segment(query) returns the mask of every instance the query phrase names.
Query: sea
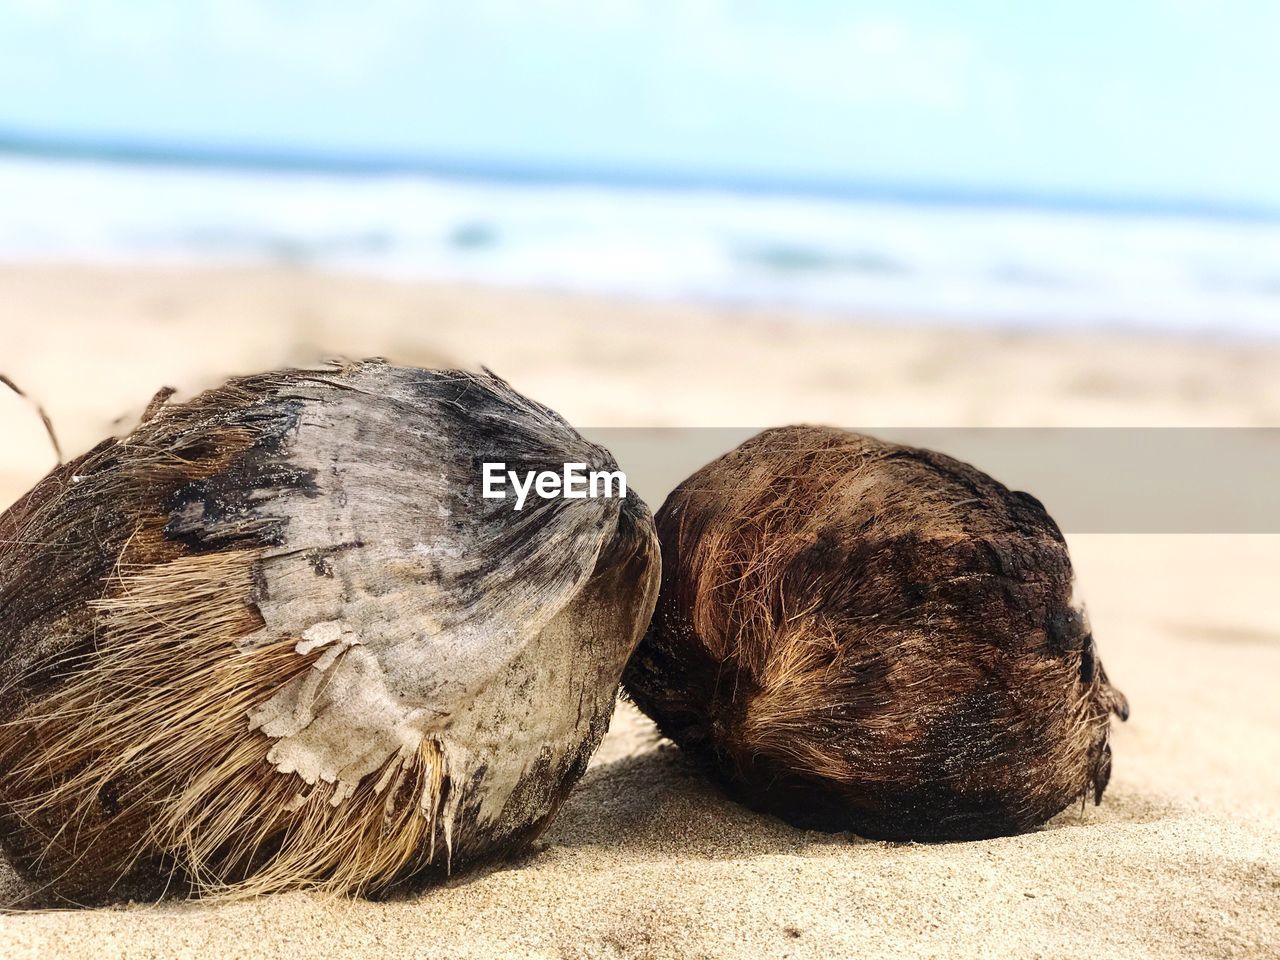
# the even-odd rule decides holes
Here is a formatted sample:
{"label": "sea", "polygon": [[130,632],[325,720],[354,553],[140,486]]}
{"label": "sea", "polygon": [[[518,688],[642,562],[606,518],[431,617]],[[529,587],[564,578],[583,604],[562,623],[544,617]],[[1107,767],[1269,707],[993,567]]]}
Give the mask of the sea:
{"label": "sea", "polygon": [[209,262],[283,264],[401,278],[535,288],[637,298],[822,311],[835,317],[1061,327],[1114,327],[1280,337],[1280,211],[1187,202],[1126,201],[878,184],[796,183],[509,169],[494,166],[102,148],[34,149],[0,142],[0,261]]}

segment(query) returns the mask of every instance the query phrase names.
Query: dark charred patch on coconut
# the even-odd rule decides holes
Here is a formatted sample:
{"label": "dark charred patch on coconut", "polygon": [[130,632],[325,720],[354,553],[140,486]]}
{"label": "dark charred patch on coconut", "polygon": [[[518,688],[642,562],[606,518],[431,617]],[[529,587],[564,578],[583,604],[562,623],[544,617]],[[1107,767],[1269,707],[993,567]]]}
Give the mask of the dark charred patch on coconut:
{"label": "dark charred patch on coconut", "polygon": [[[57,469],[0,520],[0,843],[46,899],[83,903],[187,893],[231,896],[303,888],[371,896],[515,852],[548,824],[606,729],[621,670],[648,620],[657,592],[657,545],[648,511],[637,501],[538,502],[519,515],[489,510],[471,491],[470,451],[484,448],[513,463],[607,459],[554,414],[493,377],[365,363],[324,371],[286,371],[235,380],[186,404],[157,403],[135,431]],[[458,676],[437,674],[430,641],[456,634],[462,644]],[[361,696],[393,719],[378,728]]]}
{"label": "dark charred patch on coconut", "polygon": [[[298,468],[288,460],[287,438],[296,433],[303,409],[300,400],[260,404],[238,416],[238,423],[254,435],[252,446],[218,472],[177,486],[164,505],[169,518],[164,530],[165,538],[182,543],[191,553],[232,548],[236,545],[279,546],[285,542],[286,517],[268,515],[261,509],[262,501],[292,494],[313,498],[319,495],[315,468]],[[209,455],[216,440],[210,438],[190,450],[178,451],[177,455],[197,458]]]}
{"label": "dark charred patch on coconut", "polygon": [[798,427],[767,431],[690,477],[668,498],[657,518],[663,557],[661,597],[651,626],[623,679],[629,696],[736,799],[809,828],[852,830],[875,838],[933,840],[980,838],[1030,829],[1085,795],[1101,796],[1110,766],[1108,713],[1126,714],[1127,705],[1105,678],[1085,619],[1072,607],[1072,570],[1061,532],[1036,498],[1007,489],[973,467],[934,452],[899,446],[835,429]]}
{"label": "dark charred patch on coconut", "polygon": [[317,576],[334,578],[334,570],[331,558],[341,553],[362,548],[364,544],[361,540],[322,548],[313,548],[305,553],[308,562]]}

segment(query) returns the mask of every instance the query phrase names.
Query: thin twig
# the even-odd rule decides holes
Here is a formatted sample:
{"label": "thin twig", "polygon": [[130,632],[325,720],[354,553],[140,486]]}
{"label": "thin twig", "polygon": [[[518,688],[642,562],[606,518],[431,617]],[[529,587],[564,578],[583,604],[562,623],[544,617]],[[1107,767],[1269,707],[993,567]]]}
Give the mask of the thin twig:
{"label": "thin twig", "polygon": [[50,418],[42,405],[37,402],[16,385],[11,379],[3,374],[0,374],[0,383],[7,387],[20,397],[28,401],[34,408],[40,417],[56,454],[59,466],[64,462],[63,451]]}

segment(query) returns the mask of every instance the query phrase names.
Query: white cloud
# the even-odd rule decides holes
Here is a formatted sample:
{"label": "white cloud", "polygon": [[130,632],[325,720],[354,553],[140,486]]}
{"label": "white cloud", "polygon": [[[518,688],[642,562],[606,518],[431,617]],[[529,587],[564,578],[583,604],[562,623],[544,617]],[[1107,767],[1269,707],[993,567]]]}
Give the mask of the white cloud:
{"label": "white cloud", "polygon": [[221,52],[281,68],[340,80],[376,70],[394,58],[405,63],[426,56],[459,25],[470,27],[469,34],[526,35],[529,44],[558,44],[566,35],[586,44],[608,43],[641,48],[637,55],[652,57],[656,73],[668,64],[679,64],[681,72],[761,84],[819,100],[861,104],[891,101],[945,108],[966,96],[983,68],[977,51],[967,35],[891,15],[830,13],[805,15],[783,4],[746,6],[727,0],[433,0],[367,0],[361,3],[288,0],[130,0],[9,0],[0,17],[56,26],[61,33],[132,56],[164,60],[181,54],[194,40]]}
{"label": "white cloud", "polygon": [[803,97],[807,101],[861,105],[894,104],[943,108],[956,107],[987,82],[994,70],[982,57],[973,39],[965,33],[922,25],[897,16],[878,15],[832,16],[821,22],[760,20],[737,17],[726,3],[705,0],[680,18],[675,49],[690,63],[749,84],[765,84],[779,92]]}

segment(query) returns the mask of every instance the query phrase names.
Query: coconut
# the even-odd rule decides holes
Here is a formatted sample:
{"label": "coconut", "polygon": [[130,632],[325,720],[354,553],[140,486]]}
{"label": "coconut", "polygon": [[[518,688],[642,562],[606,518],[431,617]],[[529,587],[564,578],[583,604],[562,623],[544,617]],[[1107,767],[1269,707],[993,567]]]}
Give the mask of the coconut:
{"label": "coconut", "polygon": [[528,499],[522,507],[482,496],[481,465],[496,461],[518,470],[559,470],[568,461],[614,471],[611,455],[584,440],[558,415],[489,374],[411,369],[369,362],[322,371],[283,371],[236,379],[185,404],[155,403],[138,429],[58,468],[0,518],[0,838],[16,866],[48,896],[81,902],[168,892],[235,895],[305,888],[372,896],[520,852],[547,826],[608,727],[622,668],[648,622],[657,593],[658,558],[651,516],[638,497]]}
{"label": "coconut", "polygon": [[766,431],[693,475],[674,491],[657,515],[663,567],[661,594],[653,623],[624,674],[624,688],[645,713],[736,799],[798,825],[902,841],[981,838],[1027,830],[1088,795],[1100,803],[1110,772],[1109,713],[1127,716],[1127,705],[1102,668],[1088,621],[1073,599],[1073,572],[1062,533],[1039,502],[950,457],[832,428],[793,427]]}

